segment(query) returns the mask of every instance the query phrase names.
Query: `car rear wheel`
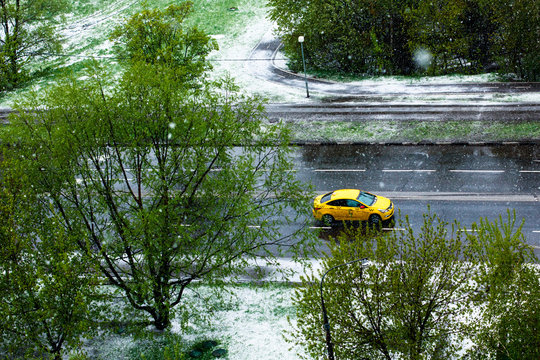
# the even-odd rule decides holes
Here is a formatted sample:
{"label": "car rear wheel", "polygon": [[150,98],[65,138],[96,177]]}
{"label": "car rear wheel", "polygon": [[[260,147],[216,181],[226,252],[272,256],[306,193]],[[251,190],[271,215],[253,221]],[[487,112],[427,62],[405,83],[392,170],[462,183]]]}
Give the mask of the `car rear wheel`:
{"label": "car rear wheel", "polygon": [[370,226],[376,228],[381,226],[382,220],[380,216],[375,214],[370,216],[368,222]]}
{"label": "car rear wheel", "polygon": [[322,216],[322,222],[325,226],[329,226],[333,224],[334,223],[334,219],[333,216],[329,215],[330,214],[326,214]]}

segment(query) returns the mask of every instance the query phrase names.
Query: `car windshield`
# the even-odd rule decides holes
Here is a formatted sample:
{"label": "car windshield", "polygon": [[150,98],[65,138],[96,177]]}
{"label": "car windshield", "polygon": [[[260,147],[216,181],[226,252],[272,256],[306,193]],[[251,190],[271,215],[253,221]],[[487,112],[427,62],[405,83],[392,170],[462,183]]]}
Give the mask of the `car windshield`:
{"label": "car windshield", "polygon": [[359,197],[358,195],[357,200],[364,204],[368,206],[370,206],[374,204],[376,200],[376,196],[373,195],[365,192],[360,192]]}

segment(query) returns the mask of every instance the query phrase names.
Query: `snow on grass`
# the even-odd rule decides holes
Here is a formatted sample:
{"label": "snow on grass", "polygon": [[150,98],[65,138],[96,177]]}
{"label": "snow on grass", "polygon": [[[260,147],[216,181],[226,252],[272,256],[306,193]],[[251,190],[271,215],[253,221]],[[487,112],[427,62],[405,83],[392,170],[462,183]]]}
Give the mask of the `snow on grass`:
{"label": "snow on grass", "polygon": [[[210,297],[217,289],[203,285],[195,286],[194,290],[185,293],[182,304],[192,312],[199,312],[209,316],[209,322],[191,320],[186,327],[181,325],[179,319],[173,320],[171,331],[178,336],[183,351],[188,350],[190,345],[202,340],[212,339],[218,341],[220,347],[225,348],[228,352],[227,359],[258,360],[297,360],[304,350],[288,343],[283,336],[284,331],[291,330],[295,323],[296,314],[292,301],[294,289],[291,285],[279,284],[227,286],[220,294],[222,298],[212,303],[201,302],[199,297]],[[147,340],[125,333],[96,337],[86,345],[85,350],[91,359],[112,360],[132,359],[148,347]]]}
{"label": "snow on grass", "polygon": [[[201,284],[195,284],[186,291],[179,306],[186,310],[190,316],[187,321],[178,314],[172,322],[171,332],[179,337],[183,352],[196,342],[209,339],[215,340],[228,351],[228,359],[255,360],[297,360],[300,354],[304,354],[303,349],[287,342],[283,332],[294,330],[296,313],[293,303],[294,287],[293,283],[300,283],[300,276],[309,268],[319,273],[322,265],[319,260],[311,259],[304,265],[287,258],[280,258],[277,265],[281,269],[289,269],[290,276],[285,279],[280,272],[267,268],[265,282],[256,284],[249,282],[228,285],[223,288]],[[148,340],[133,335],[121,326],[115,329],[116,334],[106,333],[88,341],[84,348],[90,359],[111,360],[128,360],[148,347]],[[121,301],[113,312],[122,311]],[[136,316],[123,314],[131,320],[135,320]],[[147,335],[155,334],[150,326]]]}
{"label": "snow on grass", "polygon": [[286,360],[298,359],[298,353],[302,349],[288,349],[292,346],[286,342],[283,336],[283,330],[290,330],[289,318],[295,319],[295,312],[292,302],[293,287],[284,285],[276,286],[243,286],[232,289],[232,298],[237,303],[231,308],[216,312],[214,319],[216,325],[213,331],[205,334],[208,336],[219,339],[225,343],[228,350],[230,359],[261,360],[273,360],[277,359]]}
{"label": "snow on grass", "polygon": [[307,121],[300,121],[289,124],[293,132],[293,138],[298,142],[353,142],[366,143],[389,142],[439,142],[466,141],[473,142],[533,140],[540,138],[540,128],[536,121],[525,121],[517,123],[512,122],[496,121],[487,123],[483,121],[450,121],[438,122],[378,120],[371,122],[325,121],[318,121],[314,118]]}
{"label": "snow on grass", "polygon": [[[186,23],[196,25],[214,37],[218,42],[220,50],[210,54],[209,59],[214,67],[212,78],[230,76],[236,80],[242,91],[248,94],[257,94],[267,98],[272,102],[306,102],[322,100],[329,97],[326,93],[311,92],[311,98],[306,98],[305,88],[293,87],[270,81],[256,75],[258,67],[269,66],[260,60],[246,61],[257,44],[274,38],[274,24],[266,18],[268,11],[266,0],[216,0],[212,1],[194,0],[194,12]],[[54,83],[59,69],[70,68],[76,71],[82,67],[82,62],[89,58],[96,58],[117,72],[121,70],[113,57],[112,44],[108,39],[112,30],[130,15],[141,9],[141,3],[137,0],[120,0],[112,2],[105,0],[78,0],[73,2],[73,12],[66,15],[66,24],[60,28],[60,35],[66,39],[64,51],[65,56],[44,58],[32,65],[32,70],[38,70],[48,75],[34,82],[37,90],[47,87]],[[442,84],[441,91],[452,91],[452,85],[463,83],[480,83],[495,80],[494,75],[484,74],[469,76],[457,75],[433,77],[377,77],[347,82],[351,84],[364,86],[385,97],[384,102],[461,102],[465,101],[512,102],[540,102],[540,93],[510,94],[490,94],[471,97],[466,95],[428,94],[415,93],[414,85]],[[27,89],[21,89],[0,99],[0,107],[12,107],[14,98],[27,92]],[[175,2],[169,0],[147,0],[148,8],[158,7],[163,8]],[[286,59],[282,53],[277,53],[274,66],[286,69]],[[403,92],[407,95],[386,95]],[[245,68],[250,63],[250,72]]]}

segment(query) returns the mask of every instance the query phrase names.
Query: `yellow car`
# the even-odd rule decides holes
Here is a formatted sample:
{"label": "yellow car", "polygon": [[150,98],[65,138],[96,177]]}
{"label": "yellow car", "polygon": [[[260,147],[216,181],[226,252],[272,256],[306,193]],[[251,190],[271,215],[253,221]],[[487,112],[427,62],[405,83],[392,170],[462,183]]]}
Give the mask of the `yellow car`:
{"label": "yellow car", "polygon": [[387,198],[356,189],[341,189],[322,195],[316,197],[313,206],[313,215],[317,220],[321,221],[326,225],[330,225],[336,221],[368,221],[369,225],[377,226],[382,223],[388,223],[393,219],[394,211],[394,206],[391,200]]}

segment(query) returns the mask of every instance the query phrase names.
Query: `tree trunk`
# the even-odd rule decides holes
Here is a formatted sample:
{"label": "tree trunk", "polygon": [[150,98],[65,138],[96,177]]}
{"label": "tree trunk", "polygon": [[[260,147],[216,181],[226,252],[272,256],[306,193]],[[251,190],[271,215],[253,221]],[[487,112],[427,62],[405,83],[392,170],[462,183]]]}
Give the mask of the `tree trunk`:
{"label": "tree trunk", "polygon": [[154,320],[154,324],[157,330],[164,330],[170,326],[170,300],[168,294],[162,293],[167,290],[160,287],[157,284],[154,290],[154,297],[155,311],[153,315]]}

